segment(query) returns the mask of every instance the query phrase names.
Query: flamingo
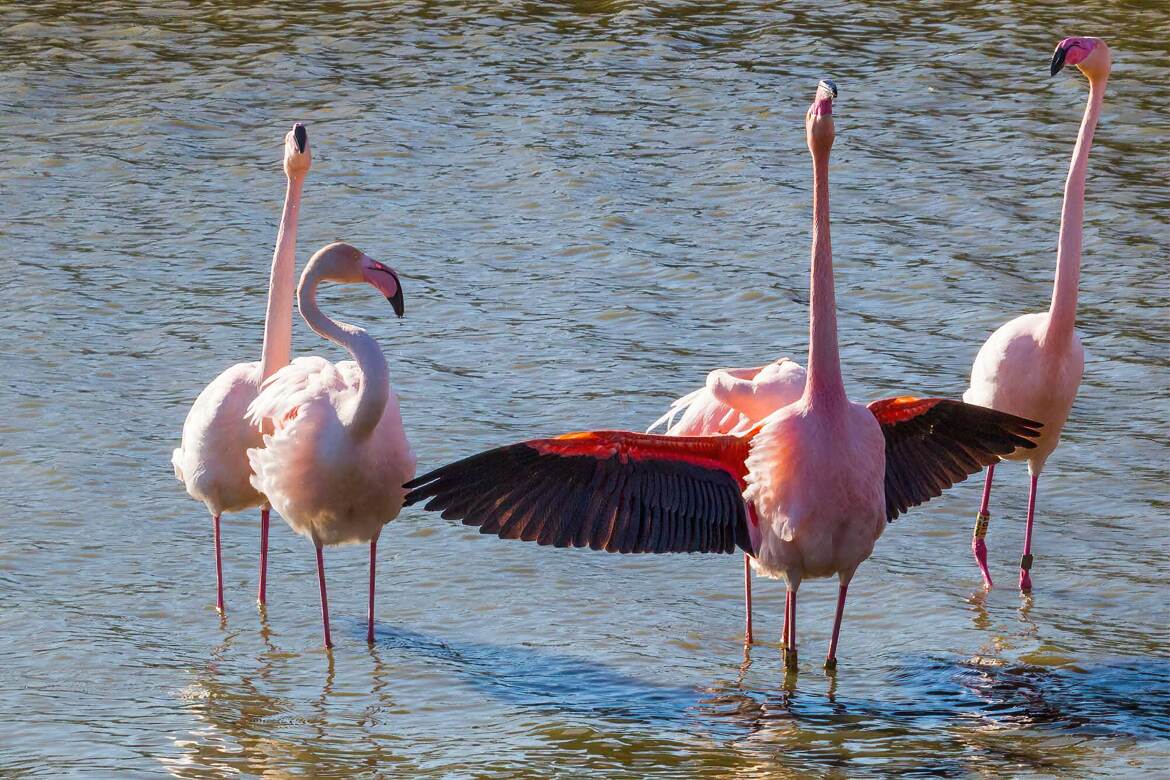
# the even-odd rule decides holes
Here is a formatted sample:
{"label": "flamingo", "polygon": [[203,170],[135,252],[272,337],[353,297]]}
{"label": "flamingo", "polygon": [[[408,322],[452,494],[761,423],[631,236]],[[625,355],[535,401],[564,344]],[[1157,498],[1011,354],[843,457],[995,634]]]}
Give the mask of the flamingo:
{"label": "flamingo", "polygon": [[[1021,315],[998,328],[979,350],[972,368],[970,386],[963,397],[968,402],[1039,420],[1045,427],[1034,449],[1016,451],[1005,456],[1009,460],[1027,460],[1030,479],[1023,551],[1020,563],[1019,588],[1026,593],[1032,589],[1030,572],[1033,562],[1031,547],[1038,480],[1047,460],[1058,445],[1061,432],[1077,394],[1084,367],[1084,350],[1074,329],[1075,324],[1083,231],[1084,195],[1088,158],[1110,71],[1111,53],[1103,39],[1091,37],[1068,37],[1058,44],[1051,61],[1050,72],[1053,76],[1067,64],[1076,65],[1089,80],[1089,96],[1066,181],[1057,254],[1057,269],[1049,311]],[[987,562],[985,537],[990,520],[989,504],[995,464],[988,465],[981,502],[971,545],[987,589],[993,585]]]}
{"label": "flamingo", "polygon": [[217,590],[217,610],[224,615],[220,514],[261,507],[260,567],[257,600],[260,606],[266,605],[266,576],[269,521],[269,505],[264,495],[252,487],[245,450],[260,443],[260,434],[244,420],[244,410],[255,399],[264,380],[289,362],[291,348],[296,236],[303,184],[312,162],[305,125],[297,122],[285,138],[283,165],[287,180],[285,199],[272,262],[261,361],[235,364],[218,375],[197,397],[184,422],[180,446],[172,452],[173,471],[190,496],[204,503],[212,517]]}
{"label": "flamingo", "polygon": [[[719,369],[709,372],[704,386],[672,402],[670,408],[647,429],[648,434],[660,426],[666,426],[665,435],[678,436],[743,433],[775,411],[799,399],[806,383],[806,373],[803,367],[785,356],[765,366],[741,369]],[[745,643],[753,642],[751,580],[751,555],[744,554]]]}
{"label": "flamingo", "polygon": [[870,554],[887,521],[934,496],[1035,437],[1038,424],[1016,416],[942,398],[895,397],[862,406],[847,399],[839,363],[828,211],[828,156],[834,137],[832,106],[838,90],[831,81],[822,81],[806,117],[806,139],[812,156],[814,176],[809,361],[802,396],[742,433],[679,437],[610,430],[580,432],[498,447],[434,470],[407,483],[407,505],[427,501],[425,508],[499,536],[561,547],[588,547],[614,552],[733,552],[737,547],[755,558],[755,571],[787,582],[783,643],[785,666],[797,669],[796,592],[804,578],[839,576],[835,623],[825,665],[833,669],[848,583],[857,567]]}
{"label": "flamingo", "polygon": [[316,304],[317,289],[322,280],[344,284],[369,283],[387,298],[399,318],[405,308],[397,272],[348,244],[339,242],[324,246],[307,262],[296,293],[302,318],[320,336],[345,348],[354,360],[334,364],[320,357],[300,357],[270,377],[247,409],[247,418],[256,430],[270,421],[274,431],[263,436],[262,444],[246,451],[255,490],[265,495],[293,530],[313,541],[315,547],[325,647],[332,648],[322,547],[349,543],[369,542],[368,642],[373,643],[376,547],[382,527],[399,515],[405,492],[401,485],[415,474],[416,460],[405,435],[396,396],[390,388],[388,364],[377,342],[365,330],[327,317]]}

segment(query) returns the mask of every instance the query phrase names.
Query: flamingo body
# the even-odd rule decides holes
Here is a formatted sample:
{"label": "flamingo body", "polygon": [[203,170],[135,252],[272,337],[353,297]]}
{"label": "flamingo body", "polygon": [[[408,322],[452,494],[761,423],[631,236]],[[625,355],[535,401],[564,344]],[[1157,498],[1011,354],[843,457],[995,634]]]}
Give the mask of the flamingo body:
{"label": "flamingo body", "polygon": [[759,519],[759,539],[753,539],[755,571],[767,576],[785,579],[794,590],[803,578],[820,578],[840,574],[848,576],[869,556],[887,521],[883,482],[885,470],[885,438],[872,412],[862,405],[846,401],[841,408],[827,413],[802,401],[780,409],[768,418],[754,438],[748,454],[745,499],[752,503]]}
{"label": "flamingo body", "polygon": [[1043,422],[1043,427],[1034,449],[1020,449],[1004,457],[1009,460],[1027,460],[1031,474],[1039,475],[1048,458],[1058,445],[1062,429],[1075,399],[1084,368],[1084,350],[1075,332],[1067,343],[1054,346],[1045,340],[1050,316],[1049,311],[1021,315],[1006,323],[994,332],[981,348],[973,364],[970,386],[963,395],[964,401]]}
{"label": "flamingo body", "polygon": [[682,436],[710,435],[742,432],[780,408],[801,398],[805,385],[806,373],[803,367],[785,356],[764,367],[713,370],[708,375],[704,386],[674,401],[667,413],[653,423],[649,430],[665,425],[667,435]]}
{"label": "flamingo body", "polygon": [[405,434],[396,396],[387,384],[387,401],[373,433],[355,441],[343,422],[356,405],[363,372],[354,361],[332,363],[318,356],[297,358],[270,378],[248,411],[253,420],[272,419],[275,430],[247,453],[254,489],[264,493],[294,531],[326,546],[365,542],[377,537],[385,523],[400,514],[405,492],[401,485],[414,476],[416,460]]}
{"label": "flamingo body", "polygon": [[181,444],[172,452],[172,463],[176,478],[183,483],[189,495],[203,503],[212,515],[245,510],[263,505],[266,497],[251,484],[246,449],[261,445],[261,432],[245,420],[245,411],[258,394],[260,383],[260,362],[238,363],[224,371],[203,389],[192,406],[184,423]]}

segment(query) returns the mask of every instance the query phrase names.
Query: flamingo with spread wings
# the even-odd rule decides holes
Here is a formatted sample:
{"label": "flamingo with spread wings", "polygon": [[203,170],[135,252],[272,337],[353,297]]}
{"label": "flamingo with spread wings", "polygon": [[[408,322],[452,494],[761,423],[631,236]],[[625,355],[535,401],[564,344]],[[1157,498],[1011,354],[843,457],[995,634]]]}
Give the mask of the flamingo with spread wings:
{"label": "flamingo with spread wings", "polygon": [[189,495],[204,503],[212,517],[216,569],[217,609],[224,614],[220,521],[221,513],[261,507],[260,565],[257,600],[262,607],[266,602],[266,582],[269,512],[267,498],[251,485],[246,449],[260,444],[262,434],[244,420],[244,411],[256,397],[263,381],[289,362],[291,350],[296,237],[302,190],[311,162],[306,126],[297,123],[285,137],[284,168],[287,179],[285,200],[272,263],[261,361],[232,365],[213,380],[196,399],[184,423],[180,447],[173,450],[172,463],[176,478],[183,483]]}
{"label": "flamingo with spread wings", "polygon": [[563,547],[586,547],[613,552],[747,552],[755,558],[757,572],[787,582],[783,643],[786,667],[797,667],[796,594],[804,578],[839,577],[838,603],[825,667],[834,668],[847,587],[858,565],[868,557],[887,522],[1017,448],[1031,446],[1040,426],[1026,419],[949,399],[898,397],[863,405],[848,400],[840,371],[829,225],[828,155],[834,138],[832,106],[838,90],[832,82],[822,81],[806,117],[806,138],[814,164],[809,363],[802,396],[741,434],[675,437],[619,431],[582,432],[506,445],[445,466],[408,482],[407,505],[426,501],[426,507],[500,537]]}

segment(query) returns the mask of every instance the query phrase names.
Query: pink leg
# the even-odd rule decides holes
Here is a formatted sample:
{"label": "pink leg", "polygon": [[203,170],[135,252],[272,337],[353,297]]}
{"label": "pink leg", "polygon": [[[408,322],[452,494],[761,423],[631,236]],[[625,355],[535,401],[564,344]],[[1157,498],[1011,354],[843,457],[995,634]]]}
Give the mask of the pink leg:
{"label": "pink leg", "polygon": [[270,509],[266,507],[261,510],[260,567],[259,577],[258,594],[257,599],[260,606],[266,606],[266,579],[268,544],[268,537],[270,517]]}
{"label": "pink leg", "polygon": [[986,589],[991,589],[993,585],[987,562],[987,550],[984,538],[988,528],[990,519],[989,510],[989,502],[995,466],[994,464],[987,467],[981,507],[977,519],[972,541],[972,548],[978,565],[981,571]]}
{"label": "pink leg", "polygon": [[786,670],[797,670],[796,615],[796,593],[790,589],[786,596],[786,612],[784,630],[785,635],[783,655]]}
{"label": "pink leg", "polygon": [[836,654],[840,630],[846,598],[849,582],[848,580],[842,580],[839,585],[839,591],[834,624],[831,640],[828,653],[825,664],[826,670],[832,670],[836,669],[837,663]]}
{"label": "pink leg", "polygon": [[1031,550],[1033,523],[1038,480],[1038,473],[1031,476],[1031,482],[1027,514],[1023,555],[1021,559],[1019,586],[1021,591],[1028,592],[1032,591],[1032,583],[1030,577],[1030,571],[1033,561]]}
{"label": "pink leg", "polygon": [[221,614],[225,613],[223,590],[221,544],[220,521],[220,515],[217,514],[213,516],[213,527],[215,559],[217,587],[217,609]]}
{"label": "pink leg", "polygon": [[377,536],[370,543],[369,582],[368,625],[367,641],[370,645],[374,643],[374,614],[375,592],[375,572]]}
{"label": "pink leg", "polygon": [[324,641],[326,648],[332,648],[332,644],[330,631],[327,598],[322,547],[317,544],[316,549],[317,566],[319,579],[319,585]]}
{"label": "pink leg", "polygon": [[746,618],[745,641],[748,645],[753,642],[752,614],[751,571],[750,558],[745,552],[744,559],[744,582],[745,600]]}

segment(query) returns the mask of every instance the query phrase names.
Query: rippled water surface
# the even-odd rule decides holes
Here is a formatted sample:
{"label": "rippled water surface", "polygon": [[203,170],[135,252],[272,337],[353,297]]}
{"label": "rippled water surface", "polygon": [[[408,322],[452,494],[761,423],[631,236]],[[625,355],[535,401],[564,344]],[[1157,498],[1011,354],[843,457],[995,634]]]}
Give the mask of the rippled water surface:
{"label": "rippled water surface", "polygon": [[[1167,260],[1170,255],[1170,10],[1162,3],[823,3],[149,3],[10,3],[0,15],[0,775],[548,776],[982,775],[1142,775],[1170,762]],[[1028,478],[1020,465],[1001,467],[994,496],[990,562],[1002,586],[984,595],[968,546],[980,486],[973,479],[893,525],[853,582],[836,678],[820,671],[836,589],[826,580],[801,588],[801,672],[785,678],[776,646],[784,597],[778,583],[756,581],[758,645],[743,653],[739,557],[625,557],[505,543],[409,509],[382,535],[377,646],[364,643],[365,551],[355,546],[327,552],[337,649],[321,650],[312,546],[275,522],[267,614],[254,607],[258,522],[254,512],[225,520],[226,621],[215,614],[210,521],[174,480],[168,459],[193,396],[227,364],[259,356],[265,289],[283,186],[280,138],[293,120],[308,122],[314,151],[300,230],[299,257],[342,237],[403,271],[408,316],[400,322],[366,289],[328,291],[328,309],[369,327],[384,347],[422,469],[515,438],[592,427],[642,427],[714,367],[805,357],[810,174],[801,121],[818,77],[841,84],[832,175],[835,250],[845,382],[859,400],[908,391],[959,395],[978,345],[1003,320],[1048,302],[1062,185],[1087,90],[1076,74],[1046,75],[1054,42],[1074,32],[1107,36],[1116,61],[1090,168],[1079,325],[1090,357],[1063,444],[1041,480],[1032,599],[1013,590]],[[293,349],[341,358],[297,321]]]}

